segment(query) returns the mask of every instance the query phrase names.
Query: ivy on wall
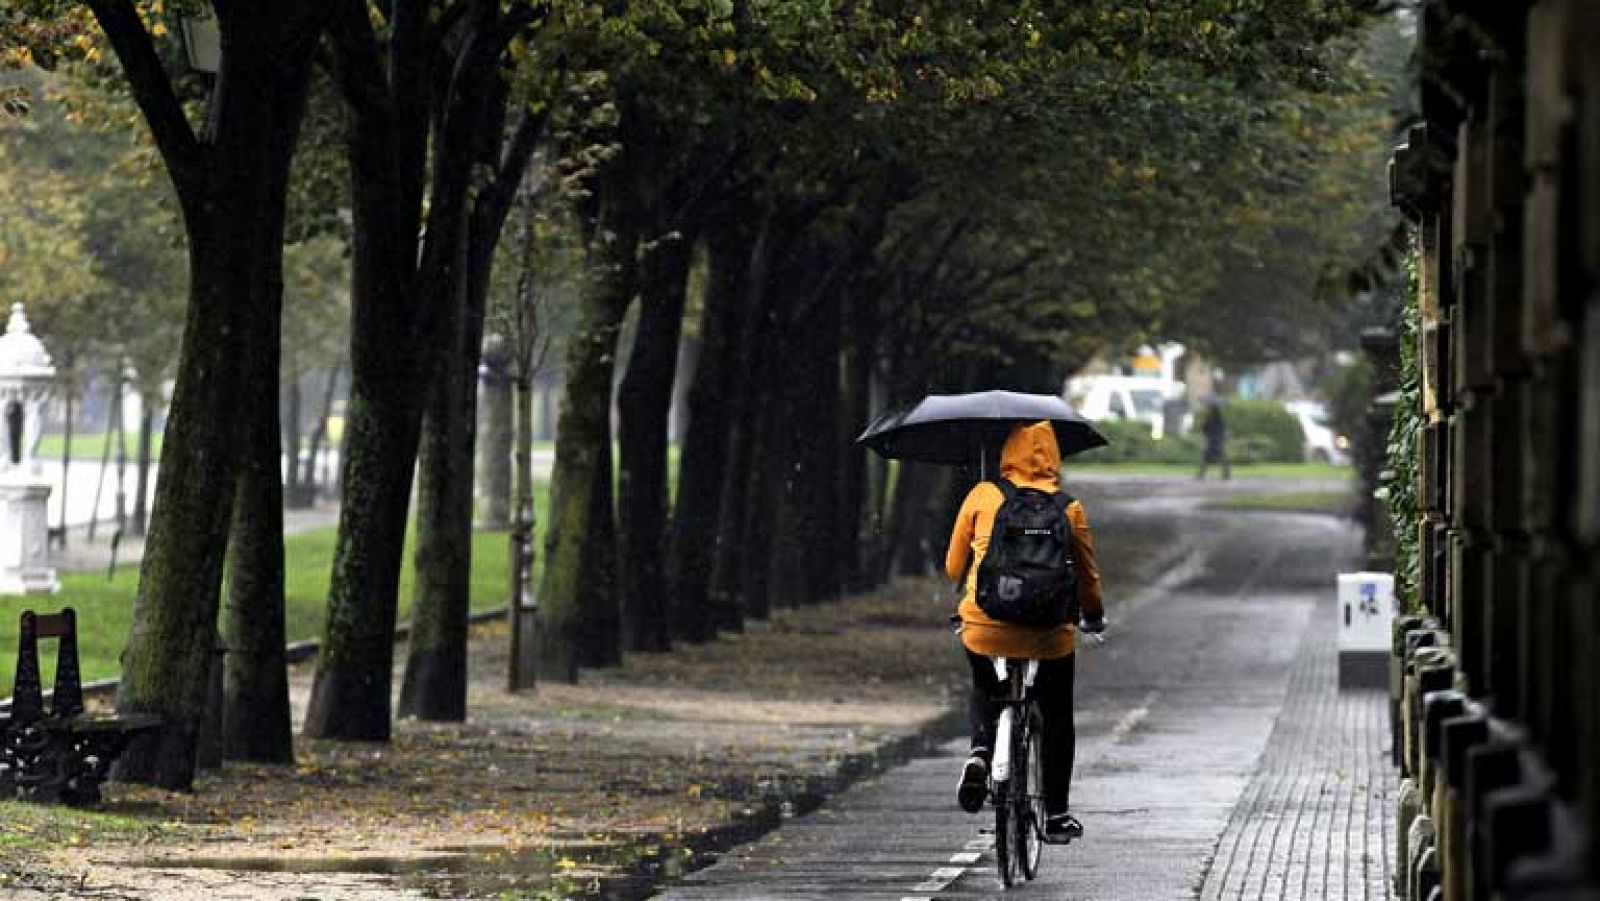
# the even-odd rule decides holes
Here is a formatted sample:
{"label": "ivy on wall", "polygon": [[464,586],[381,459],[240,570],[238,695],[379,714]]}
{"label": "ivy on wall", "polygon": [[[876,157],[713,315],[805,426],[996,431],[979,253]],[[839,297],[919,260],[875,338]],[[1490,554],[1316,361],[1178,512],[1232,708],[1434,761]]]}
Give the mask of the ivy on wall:
{"label": "ivy on wall", "polygon": [[1400,397],[1395,409],[1387,449],[1387,461],[1379,496],[1386,504],[1391,520],[1395,542],[1395,587],[1402,609],[1415,613],[1420,607],[1420,585],[1419,525],[1422,517],[1420,502],[1420,441],[1424,424],[1421,399],[1420,323],[1417,249],[1414,241],[1406,263],[1406,296],[1401,312],[1400,335]]}

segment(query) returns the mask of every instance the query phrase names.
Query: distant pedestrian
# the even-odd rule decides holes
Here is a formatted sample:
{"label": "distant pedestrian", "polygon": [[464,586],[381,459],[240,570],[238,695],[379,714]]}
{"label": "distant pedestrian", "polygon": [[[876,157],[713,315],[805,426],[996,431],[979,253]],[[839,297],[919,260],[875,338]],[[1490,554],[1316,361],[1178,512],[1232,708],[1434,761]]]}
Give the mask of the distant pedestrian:
{"label": "distant pedestrian", "polygon": [[1231,480],[1231,466],[1227,453],[1227,427],[1221,404],[1215,397],[1207,400],[1205,418],[1202,424],[1202,430],[1205,440],[1205,448],[1197,479],[1204,480],[1208,466],[1214,464],[1221,464],[1223,480]]}
{"label": "distant pedestrian", "polygon": [[[1069,793],[1075,750],[1073,714],[1074,656],[1079,631],[1097,635],[1106,629],[1100,581],[1088,519],[1080,502],[1061,492],[1061,452],[1050,422],[1017,426],[1005,444],[1000,459],[1000,480],[977,483],[966,497],[952,531],[945,564],[948,577],[966,582],[959,610],[962,637],[973,679],[968,711],[972,744],[958,790],[958,802],[967,812],[978,813],[984,802],[1001,687],[990,657],[1041,660],[1035,687],[1043,714],[1043,798],[1047,815],[1045,830],[1053,839],[1064,841],[1082,836],[1082,826],[1069,812]],[[994,619],[978,602],[980,571],[992,547],[991,535],[1002,508],[1043,498],[1049,500],[1050,515],[1064,519],[1055,533],[1070,542],[1070,567],[1075,574],[1066,595],[1067,618],[1053,625],[1030,626]]]}

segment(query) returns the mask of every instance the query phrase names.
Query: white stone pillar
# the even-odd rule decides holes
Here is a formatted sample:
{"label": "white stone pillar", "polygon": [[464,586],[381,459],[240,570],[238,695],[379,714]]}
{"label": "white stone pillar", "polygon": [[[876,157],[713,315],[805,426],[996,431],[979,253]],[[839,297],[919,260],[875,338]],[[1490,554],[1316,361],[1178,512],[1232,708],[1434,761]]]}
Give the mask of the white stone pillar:
{"label": "white stone pillar", "polygon": [[0,335],[0,594],[27,594],[52,593],[60,589],[54,569],[48,565],[47,530],[47,501],[52,488],[41,474],[34,454],[42,431],[44,403],[53,385],[55,370],[43,344],[32,333],[21,303],[13,304],[4,335]]}

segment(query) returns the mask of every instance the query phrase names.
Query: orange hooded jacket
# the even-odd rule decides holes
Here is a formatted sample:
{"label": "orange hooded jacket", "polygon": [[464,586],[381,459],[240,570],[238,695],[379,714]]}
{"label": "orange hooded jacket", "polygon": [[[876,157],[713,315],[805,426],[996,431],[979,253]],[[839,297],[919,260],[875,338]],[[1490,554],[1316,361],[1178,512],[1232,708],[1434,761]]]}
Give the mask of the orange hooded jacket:
{"label": "orange hooded jacket", "polygon": [[[953,582],[965,578],[965,591],[959,609],[964,647],[977,654],[1018,658],[1053,659],[1073,654],[1076,643],[1076,623],[1040,629],[992,620],[976,603],[976,574],[988,547],[995,515],[1005,498],[997,485],[982,481],[967,494],[953,528],[945,562],[946,573]],[[1052,426],[1047,421],[1015,428],[1005,444],[1000,463],[1000,475],[1016,485],[1053,493],[1060,491],[1061,456]],[[1077,568],[1080,604],[1085,618],[1103,614],[1100,580],[1090,528],[1083,506],[1074,499],[1065,512],[1072,527],[1074,564]]]}

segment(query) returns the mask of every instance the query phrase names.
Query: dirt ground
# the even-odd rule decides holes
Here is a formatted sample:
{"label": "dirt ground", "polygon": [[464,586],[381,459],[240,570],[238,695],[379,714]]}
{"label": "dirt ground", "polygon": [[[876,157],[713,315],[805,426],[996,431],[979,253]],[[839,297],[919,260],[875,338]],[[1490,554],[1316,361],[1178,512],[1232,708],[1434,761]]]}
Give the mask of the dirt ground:
{"label": "dirt ground", "polygon": [[[668,654],[636,655],[621,669],[585,673],[581,686],[546,685],[529,695],[504,692],[507,633],[498,623],[475,630],[469,722],[449,726],[402,721],[390,746],[300,740],[295,768],[234,765],[203,775],[192,796],[111,785],[102,811],[134,827],[97,831],[93,821],[57,832],[65,847],[29,854],[11,888],[22,896],[213,899],[623,895],[653,877],[802,810],[885,755],[901,752],[950,712],[961,684],[955,642],[944,622],[948,593],[927,582],[907,582],[874,595],[824,607],[782,612],[742,634]],[[303,704],[312,672],[308,664],[291,675],[297,706]]]}

